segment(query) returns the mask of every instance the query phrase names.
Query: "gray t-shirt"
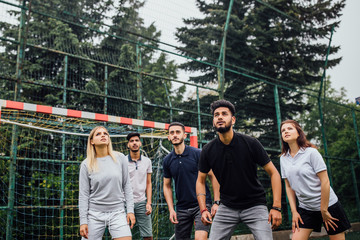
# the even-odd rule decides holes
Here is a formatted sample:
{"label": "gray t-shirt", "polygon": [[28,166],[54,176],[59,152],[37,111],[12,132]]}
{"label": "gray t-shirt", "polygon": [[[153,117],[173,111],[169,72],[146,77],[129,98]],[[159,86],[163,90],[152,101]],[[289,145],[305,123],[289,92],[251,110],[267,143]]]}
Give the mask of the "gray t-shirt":
{"label": "gray t-shirt", "polygon": [[[293,158],[288,151],[280,157],[281,172],[282,178],[287,179],[289,183],[291,188],[294,190],[299,202],[299,207],[309,210],[314,211],[320,211],[321,199],[321,183],[317,173],[326,170],[326,166],[324,161],[320,153],[314,148],[309,147],[304,149],[300,149],[297,154]],[[339,200],[331,187],[330,188],[330,193],[329,206],[333,205]]]}
{"label": "gray t-shirt", "polygon": [[141,155],[140,159],[136,161],[133,161],[130,156],[130,155],[125,156],[128,160],[128,166],[131,184],[132,186],[134,201],[136,203],[141,202],[146,200],[146,194],[147,179],[147,175],[152,173],[152,163],[150,159],[146,157]]}
{"label": "gray t-shirt", "polygon": [[110,155],[102,158],[97,158],[98,164],[98,171],[96,172],[89,173],[86,159],[80,164],[79,185],[79,207],[80,225],[87,223],[88,210],[93,210],[101,212],[109,212],[124,209],[125,204],[126,202],[127,213],[134,213],[134,208],[133,195],[128,171],[127,158],[121,153],[115,151],[116,161],[115,163]]}

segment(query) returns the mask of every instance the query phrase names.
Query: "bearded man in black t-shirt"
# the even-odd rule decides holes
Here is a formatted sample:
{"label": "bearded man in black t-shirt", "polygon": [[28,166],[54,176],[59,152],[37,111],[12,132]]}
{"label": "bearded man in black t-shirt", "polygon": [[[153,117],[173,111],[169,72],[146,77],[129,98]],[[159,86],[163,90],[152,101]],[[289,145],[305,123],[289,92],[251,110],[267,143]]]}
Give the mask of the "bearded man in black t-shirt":
{"label": "bearded man in black t-shirt", "polygon": [[[230,238],[238,223],[242,222],[246,224],[254,235],[255,239],[266,240],[272,239],[272,233],[271,229],[275,229],[280,225],[282,220],[281,213],[281,180],[280,175],[268,156],[260,142],[254,138],[233,131],[233,126],[235,123],[235,108],[233,104],[225,100],[219,100],[211,103],[211,110],[213,117],[213,125],[218,133],[218,137],[206,144],[202,151],[199,163],[199,171],[196,186],[196,191],[201,213],[201,219],[204,225],[212,224],[210,236],[210,240],[226,239]],[[205,184],[206,174],[212,170],[220,185],[220,199],[221,203],[218,209],[213,222],[212,221],[212,215],[206,207],[205,200]],[[260,165],[270,175],[273,194],[273,204],[269,214],[266,203],[265,191],[258,178],[257,173],[257,166]]]}

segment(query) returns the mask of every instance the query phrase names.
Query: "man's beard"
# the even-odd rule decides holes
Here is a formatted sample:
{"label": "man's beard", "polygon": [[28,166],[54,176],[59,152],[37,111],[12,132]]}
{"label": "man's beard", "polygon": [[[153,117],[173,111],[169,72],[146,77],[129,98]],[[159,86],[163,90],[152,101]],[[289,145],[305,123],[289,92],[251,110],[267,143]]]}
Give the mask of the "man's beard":
{"label": "man's beard", "polygon": [[140,148],[139,148],[135,150],[131,149],[129,150],[134,153],[141,151],[140,150]]}
{"label": "man's beard", "polygon": [[184,139],[185,138],[179,139],[180,141],[177,143],[173,143],[173,141],[170,142],[175,146],[181,145],[183,143]]}
{"label": "man's beard", "polygon": [[220,133],[225,133],[229,131],[230,131],[231,127],[231,123],[228,125],[225,124],[225,127],[221,127],[217,128],[215,125],[214,128],[215,130]]}

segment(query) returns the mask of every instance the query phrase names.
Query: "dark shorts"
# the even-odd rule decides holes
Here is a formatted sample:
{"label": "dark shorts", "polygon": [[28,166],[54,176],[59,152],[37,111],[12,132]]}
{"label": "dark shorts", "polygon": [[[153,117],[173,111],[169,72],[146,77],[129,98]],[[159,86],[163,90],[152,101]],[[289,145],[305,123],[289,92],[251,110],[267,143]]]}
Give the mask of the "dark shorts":
{"label": "dark shorts", "polygon": [[[197,207],[191,208],[184,210],[178,210],[176,211],[177,215],[178,224],[175,224],[175,239],[178,240],[182,239],[183,240],[187,239],[191,239],[191,236],[192,226],[195,225],[195,231],[204,231],[209,232],[210,228],[210,225],[206,226],[202,223],[201,218],[200,209],[198,205]],[[207,205],[207,209],[211,209],[211,206]]]}
{"label": "dark shorts", "polygon": [[146,200],[145,200],[141,202],[134,203],[134,209],[136,221],[136,224],[134,225],[138,226],[140,232],[140,236],[143,237],[151,237],[153,236],[152,231],[152,226],[151,215],[146,215]]}
{"label": "dark shorts", "polygon": [[[313,229],[313,231],[317,232],[321,232],[322,223],[325,226],[323,222],[322,216],[320,211],[312,211],[301,208],[298,208],[298,212],[300,215],[304,223],[299,222],[299,228]],[[328,210],[332,217],[339,219],[339,221],[334,221],[338,227],[333,230],[330,226],[328,231],[325,229],[327,231],[328,235],[335,235],[339,233],[343,232],[351,227],[350,223],[344,211],[344,210],[339,201],[338,202],[329,207]]]}

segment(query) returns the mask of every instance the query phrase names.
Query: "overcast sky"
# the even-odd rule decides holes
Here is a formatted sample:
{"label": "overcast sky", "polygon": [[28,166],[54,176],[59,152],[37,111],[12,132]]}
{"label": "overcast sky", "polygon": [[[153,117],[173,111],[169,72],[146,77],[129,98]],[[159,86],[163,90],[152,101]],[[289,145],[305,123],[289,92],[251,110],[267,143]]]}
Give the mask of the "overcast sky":
{"label": "overcast sky", "polygon": [[338,55],[343,57],[342,62],[333,69],[327,71],[327,75],[331,77],[332,84],[335,89],[339,89],[343,86],[347,91],[347,95],[350,101],[354,102],[356,97],[360,97],[360,60],[359,62],[360,52],[360,0],[346,0],[346,5],[343,11],[343,15],[341,18],[340,28],[334,33],[333,40],[333,45],[340,45],[341,49]]}
{"label": "overcast sky", "polygon": [[[360,57],[360,16],[359,12],[360,8],[360,0],[346,0],[346,5],[342,13],[340,28],[334,33],[332,45],[340,45],[341,49],[338,55],[343,57],[341,63],[334,68],[327,71],[327,76],[331,76],[332,86],[338,90],[342,87],[346,89],[348,99],[353,103],[355,98],[360,96],[360,76],[359,72],[360,66],[357,66],[360,62],[358,58]],[[197,17],[201,17],[201,16],[195,5],[195,0],[184,0],[180,1],[176,0],[147,0],[145,7],[140,11],[141,17],[145,18],[145,25],[149,25],[151,22],[155,22],[156,27],[162,32],[161,40],[165,42],[170,43],[174,45],[178,45],[174,35],[177,27],[184,25],[182,19],[184,18]],[[181,78],[187,74],[181,73],[179,75],[180,80],[186,80]],[[180,57],[175,59],[181,61]]]}

